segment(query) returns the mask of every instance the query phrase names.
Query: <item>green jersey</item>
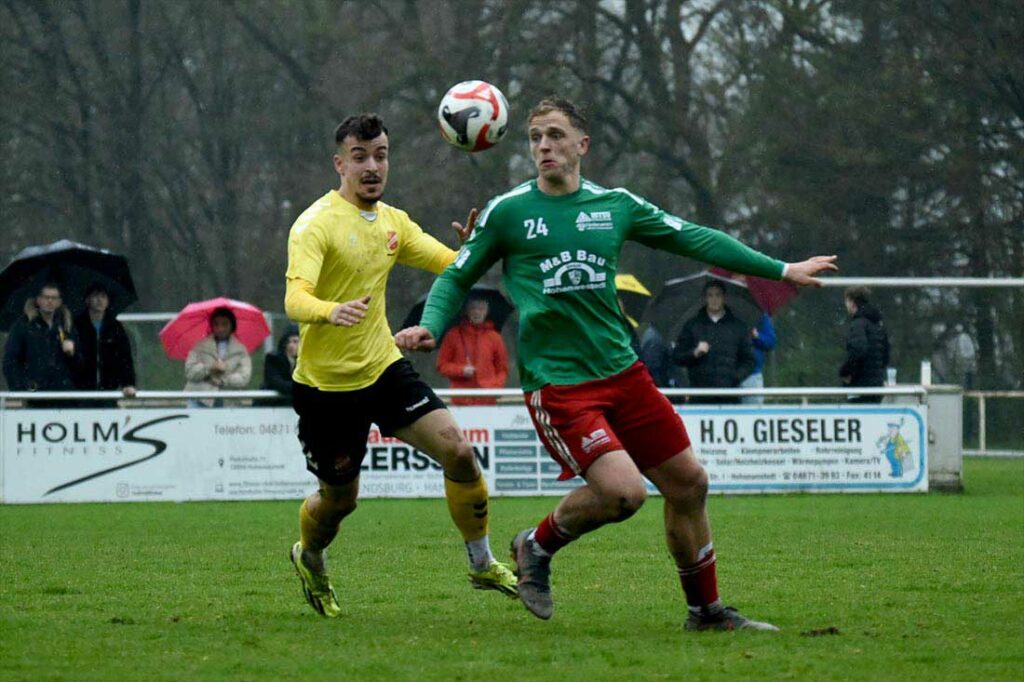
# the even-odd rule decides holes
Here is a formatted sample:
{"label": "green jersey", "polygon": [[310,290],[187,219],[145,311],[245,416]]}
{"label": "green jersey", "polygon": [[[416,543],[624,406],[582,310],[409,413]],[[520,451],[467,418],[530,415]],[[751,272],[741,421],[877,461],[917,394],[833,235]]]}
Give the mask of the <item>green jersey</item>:
{"label": "green jersey", "polygon": [[454,261],[433,284],[420,322],[437,338],[456,314],[470,287],[498,260],[503,260],[503,281],[520,315],[518,358],[522,388],[529,392],[548,384],[573,385],[621,373],[636,361],[625,319],[618,306],[615,278],[620,250],[626,239],[743,273],[774,279],[781,278],[785,264],[749,248],[723,232],[685,221],[664,211],[623,188],[607,189],[581,178],[580,190],[568,195],[548,195],[539,190],[534,179],[492,199],[480,215],[473,232]]}

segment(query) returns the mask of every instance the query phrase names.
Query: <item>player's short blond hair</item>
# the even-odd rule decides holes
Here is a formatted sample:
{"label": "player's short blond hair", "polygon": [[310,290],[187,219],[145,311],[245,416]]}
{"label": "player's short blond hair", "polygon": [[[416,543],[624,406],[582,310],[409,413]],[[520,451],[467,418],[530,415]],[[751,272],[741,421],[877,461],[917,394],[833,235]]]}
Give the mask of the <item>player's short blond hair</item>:
{"label": "player's short blond hair", "polygon": [[589,122],[585,113],[581,107],[567,98],[552,94],[540,100],[529,113],[527,121],[531,122],[534,118],[556,111],[563,113],[568,119],[571,125],[584,134],[588,133]]}

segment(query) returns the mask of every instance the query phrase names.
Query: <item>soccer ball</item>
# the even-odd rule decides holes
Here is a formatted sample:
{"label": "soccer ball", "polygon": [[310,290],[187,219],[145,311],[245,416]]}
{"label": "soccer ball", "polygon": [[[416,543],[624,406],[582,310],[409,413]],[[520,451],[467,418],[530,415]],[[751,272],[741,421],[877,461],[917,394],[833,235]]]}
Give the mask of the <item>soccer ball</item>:
{"label": "soccer ball", "polygon": [[448,143],[464,151],[475,152],[487,149],[498,143],[507,130],[509,106],[506,98],[498,88],[484,81],[472,80],[458,83],[450,88],[443,97],[438,108],[437,117],[442,136]]}

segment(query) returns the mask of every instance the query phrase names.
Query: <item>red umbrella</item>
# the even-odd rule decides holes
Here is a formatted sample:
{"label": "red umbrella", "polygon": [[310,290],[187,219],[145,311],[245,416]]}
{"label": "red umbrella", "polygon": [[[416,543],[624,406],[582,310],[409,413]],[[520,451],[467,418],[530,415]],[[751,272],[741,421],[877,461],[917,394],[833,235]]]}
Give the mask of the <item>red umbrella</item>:
{"label": "red umbrella", "polygon": [[737,274],[715,266],[710,270],[713,274],[745,284],[751,295],[760,308],[769,315],[774,315],[776,311],[782,307],[798,294],[797,287],[787,282],[771,280],[753,276]]}
{"label": "red umbrella", "polygon": [[159,334],[160,339],[167,355],[172,359],[185,360],[191,350],[199,341],[212,333],[209,321],[211,313],[218,308],[229,308],[236,316],[237,326],[234,335],[246,348],[251,354],[270,333],[263,311],[248,303],[222,297],[188,304],[178,315],[166,324]]}

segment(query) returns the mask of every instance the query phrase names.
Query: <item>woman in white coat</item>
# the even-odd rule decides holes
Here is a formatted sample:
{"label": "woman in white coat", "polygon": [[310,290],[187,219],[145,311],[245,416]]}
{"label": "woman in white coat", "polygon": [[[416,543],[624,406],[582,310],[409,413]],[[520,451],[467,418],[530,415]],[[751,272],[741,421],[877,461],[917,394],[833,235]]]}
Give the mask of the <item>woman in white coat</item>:
{"label": "woman in white coat", "polygon": [[[198,342],[189,353],[185,363],[186,383],[184,389],[188,391],[213,391],[239,389],[247,387],[251,377],[251,360],[245,347],[234,335],[237,325],[235,314],[227,307],[215,309],[210,316],[210,325],[212,333]],[[222,406],[222,400],[189,400],[190,406]]]}

